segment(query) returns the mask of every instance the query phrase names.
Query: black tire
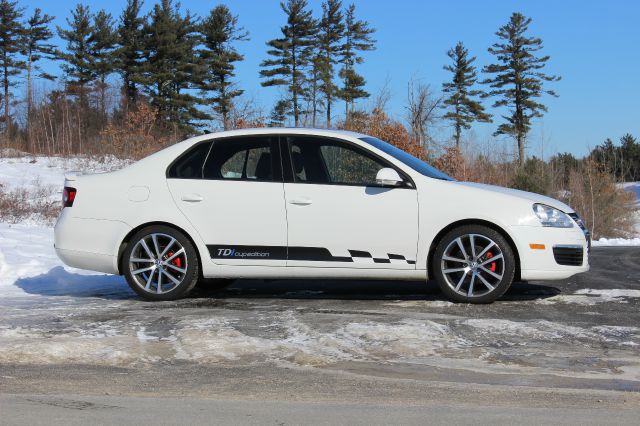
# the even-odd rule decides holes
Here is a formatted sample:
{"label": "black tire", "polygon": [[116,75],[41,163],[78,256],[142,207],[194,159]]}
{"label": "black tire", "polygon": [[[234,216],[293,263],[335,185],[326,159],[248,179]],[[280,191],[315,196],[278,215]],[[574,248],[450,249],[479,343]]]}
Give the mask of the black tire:
{"label": "black tire", "polygon": [[223,278],[199,278],[197,285],[198,288],[209,290],[221,290],[229,286],[234,283],[237,279]]}
{"label": "black tire", "polygon": [[[449,231],[438,243],[432,258],[431,270],[438,285],[447,298],[454,302],[481,304],[493,302],[504,294],[512,283],[515,275],[516,263],[513,249],[510,244],[501,233],[485,226],[477,225],[465,225]],[[490,247],[483,255],[482,252],[486,247]],[[478,289],[478,294],[474,294],[474,289]],[[459,261],[465,256],[465,262]],[[495,257],[495,262],[490,261]],[[474,248],[472,253],[472,244]]]}
{"label": "black tire", "polygon": [[[121,269],[130,287],[142,298],[155,301],[168,301],[175,300],[185,297],[197,283],[200,275],[200,266],[197,252],[190,240],[182,233],[171,227],[160,225],[153,225],[142,229],[134,234],[128,243],[121,260]],[[147,263],[153,267],[153,262],[145,259],[143,263],[132,263],[132,252],[136,249],[136,259],[141,252],[143,257],[153,259],[159,258],[155,249],[150,246],[151,254],[145,255],[143,247],[139,242],[144,239],[146,241],[155,234],[159,245],[159,252],[163,250],[162,242],[165,242],[164,248],[168,245],[167,241],[175,240],[173,247],[180,247],[185,250],[177,256],[182,261],[178,265],[157,266],[149,273],[134,276],[134,272],[144,268]],[[146,291],[144,285],[150,274],[152,285],[154,273],[163,277],[155,280],[160,283],[161,292],[157,292],[157,285],[153,291],[153,285]],[[160,257],[166,261],[174,254],[169,251]],[[163,269],[167,272],[171,272],[179,284],[169,280],[168,274]],[[168,285],[173,287],[163,291]],[[181,269],[185,272],[175,272]],[[178,268],[184,264],[186,267]],[[163,278],[167,283],[162,282]]]}

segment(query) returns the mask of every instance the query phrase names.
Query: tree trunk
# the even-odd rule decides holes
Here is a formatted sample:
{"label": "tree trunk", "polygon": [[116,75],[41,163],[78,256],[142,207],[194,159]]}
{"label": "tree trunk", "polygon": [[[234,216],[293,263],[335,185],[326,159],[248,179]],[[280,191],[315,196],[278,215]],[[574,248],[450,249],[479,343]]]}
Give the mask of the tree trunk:
{"label": "tree trunk", "polygon": [[[3,81],[4,91],[4,113],[5,133],[8,133],[9,129],[9,83],[8,72],[8,68],[5,64],[4,69]],[[4,55],[5,63],[6,65],[6,55]]]}
{"label": "tree trunk", "polygon": [[331,128],[331,102],[332,104],[331,95],[329,94],[327,94],[326,117],[326,126],[327,128]]}
{"label": "tree trunk", "polygon": [[27,60],[27,100],[26,123],[26,141],[25,148],[27,152],[30,152],[31,146],[31,122],[32,100],[32,83],[31,79],[32,63],[32,56],[30,52],[29,52]]}
{"label": "tree trunk", "polygon": [[525,155],[524,148],[524,135],[522,135],[519,131],[517,135],[518,155],[518,162],[520,167],[524,166]]}

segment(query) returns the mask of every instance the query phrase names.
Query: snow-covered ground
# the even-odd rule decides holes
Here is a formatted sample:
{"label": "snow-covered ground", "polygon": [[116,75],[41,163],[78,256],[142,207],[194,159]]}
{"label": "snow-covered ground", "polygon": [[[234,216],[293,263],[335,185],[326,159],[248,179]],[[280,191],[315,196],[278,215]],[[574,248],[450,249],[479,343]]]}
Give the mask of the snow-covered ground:
{"label": "snow-covered ground", "polygon": [[[90,272],[74,270],[63,265],[57,257],[53,248],[53,236],[52,223],[42,222],[35,218],[30,218],[16,224],[0,222],[0,295],[23,295],[24,291],[15,285],[20,279],[47,274],[48,281],[42,285],[59,288],[74,283],[73,277],[91,274]],[[65,172],[76,171],[84,173],[96,173],[116,170],[126,166],[129,162],[110,157],[100,159],[22,156],[24,157],[0,158],[0,188],[7,192],[18,189],[24,189],[28,192],[46,196],[56,201],[60,201]]]}

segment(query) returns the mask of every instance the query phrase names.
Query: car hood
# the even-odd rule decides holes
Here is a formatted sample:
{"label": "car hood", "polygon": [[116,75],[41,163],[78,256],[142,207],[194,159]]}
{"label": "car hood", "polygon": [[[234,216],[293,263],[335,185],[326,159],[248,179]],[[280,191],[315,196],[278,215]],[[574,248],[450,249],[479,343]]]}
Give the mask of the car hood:
{"label": "car hood", "polygon": [[533,203],[539,203],[547,205],[560,210],[566,213],[573,213],[574,211],[571,207],[553,198],[530,192],[508,188],[492,185],[470,182],[463,182],[455,181],[451,183],[463,186],[499,193],[518,198],[530,201]]}

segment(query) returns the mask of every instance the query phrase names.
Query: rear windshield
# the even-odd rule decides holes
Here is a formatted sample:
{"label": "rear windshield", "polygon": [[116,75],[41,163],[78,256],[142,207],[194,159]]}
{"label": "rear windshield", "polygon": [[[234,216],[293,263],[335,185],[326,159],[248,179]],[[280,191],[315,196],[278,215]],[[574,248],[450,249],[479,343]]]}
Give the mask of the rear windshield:
{"label": "rear windshield", "polygon": [[428,177],[442,180],[453,181],[454,179],[432,166],[392,145],[376,138],[372,137],[364,137],[359,139],[368,144],[373,146],[378,149],[395,158],[423,175]]}

